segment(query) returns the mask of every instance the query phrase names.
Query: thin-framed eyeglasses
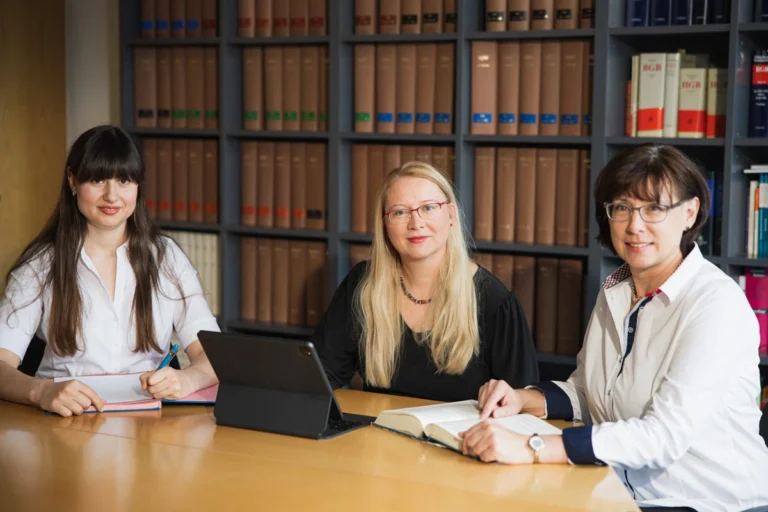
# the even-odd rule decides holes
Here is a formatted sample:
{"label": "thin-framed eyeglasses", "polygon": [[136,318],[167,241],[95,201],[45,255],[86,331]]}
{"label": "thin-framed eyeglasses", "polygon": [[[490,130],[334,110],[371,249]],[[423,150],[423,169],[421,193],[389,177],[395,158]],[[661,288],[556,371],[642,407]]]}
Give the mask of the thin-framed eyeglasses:
{"label": "thin-framed eyeglasses", "polygon": [[621,222],[629,220],[635,210],[639,211],[641,217],[645,222],[652,223],[657,223],[665,220],[669,210],[676,208],[683,204],[687,200],[681,200],[671,205],[651,204],[636,207],[632,207],[626,203],[622,202],[604,203],[607,215],[612,220]]}
{"label": "thin-framed eyeglasses", "polygon": [[435,218],[443,205],[451,203],[448,201],[443,202],[432,202],[424,204],[416,208],[410,209],[396,209],[385,212],[383,216],[392,224],[403,224],[409,222],[414,211],[424,220],[429,220]]}

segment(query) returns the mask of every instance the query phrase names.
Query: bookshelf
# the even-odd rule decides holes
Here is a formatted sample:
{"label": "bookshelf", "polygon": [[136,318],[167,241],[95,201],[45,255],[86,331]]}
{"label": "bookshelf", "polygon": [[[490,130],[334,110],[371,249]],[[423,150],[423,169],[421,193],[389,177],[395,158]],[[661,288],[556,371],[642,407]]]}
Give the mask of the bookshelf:
{"label": "bookshelf", "polygon": [[[221,324],[225,330],[275,335],[309,337],[313,329],[261,324],[240,320],[240,237],[257,235],[283,239],[327,241],[328,299],[349,270],[349,245],[371,242],[371,235],[350,232],[349,206],[351,147],[355,142],[452,145],[455,156],[455,183],[468,226],[473,226],[474,149],[479,146],[563,147],[591,150],[590,192],[600,170],[617,150],[647,142],[670,143],[722,175],[723,199],[721,216],[722,250],[707,257],[735,279],[746,267],[768,266],[768,261],[744,258],[745,200],[749,184],[740,171],[754,161],[768,162],[768,139],[747,138],[748,82],[737,84],[737,73],[749,72],[749,59],[740,60],[740,54],[768,44],[768,23],[752,23],[753,0],[731,0],[731,20],[728,24],[655,27],[624,27],[625,0],[597,1],[594,28],[516,32],[484,32],[484,1],[458,0],[458,24],[454,33],[406,35],[354,35],[354,0],[329,0],[327,6],[327,36],[254,38],[237,37],[238,0],[218,0],[218,37],[188,40],[168,39],[141,40],[139,27],[140,1],[120,0],[121,75],[123,127],[136,136],[189,137],[216,139],[219,145],[219,225],[162,221],[162,228],[219,233],[220,238]],[[470,94],[471,42],[481,40],[550,39],[582,38],[594,41],[592,132],[590,136],[487,136],[470,134]],[[455,67],[454,134],[448,135],[354,133],[353,108],[353,47],[357,43],[455,42]],[[709,53],[715,66],[728,68],[728,88],[726,136],[712,139],[624,137],[625,81],[630,77],[630,56],[635,52],[674,51],[679,48]],[[328,143],[328,230],[318,231],[249,227],[240,225],[240,143],[244,140],[267,140]],[[243,131],[241,119],[243,47],[274,45],[327,44],[329,63],[328,132]],[[218,47],[219,130],[152,129],[134,127],[134,87],[133,48],[155,45],[201,45]],[[622,262],[598,244],[594,205],[590,201],[588,247],[568,247],[485,242],[476,242],[476,250],[544,257],[580,258],[584,263],[584,323],[585,327],[603,279]],[[575,357],[541,354],[542,366],[574,367]],[[764,372],[768,366],[768,358],[761,359]]]}

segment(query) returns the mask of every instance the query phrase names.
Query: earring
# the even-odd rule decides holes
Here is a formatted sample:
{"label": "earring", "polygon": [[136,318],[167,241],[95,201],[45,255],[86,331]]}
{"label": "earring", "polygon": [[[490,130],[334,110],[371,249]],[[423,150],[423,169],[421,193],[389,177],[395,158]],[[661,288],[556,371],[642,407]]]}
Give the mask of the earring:
{"label": "earring", "polygon": [[75,196],[76,194],[75,190],[72,190],[72,196]]}

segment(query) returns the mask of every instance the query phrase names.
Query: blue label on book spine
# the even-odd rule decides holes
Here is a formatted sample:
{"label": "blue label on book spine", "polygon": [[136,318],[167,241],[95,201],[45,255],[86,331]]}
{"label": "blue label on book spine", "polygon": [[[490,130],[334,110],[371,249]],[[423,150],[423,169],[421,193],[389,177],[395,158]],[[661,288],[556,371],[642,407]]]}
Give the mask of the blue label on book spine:
{"label": "blue label on book spine", "polygon": [[168,29],[169,25],[167,20],[156,20],[155,25],[156,29],[159,30],[164,30]]}
{"label": "blue label on book spine", "polygon": [[153,28],[153,21],[151,20],[143,20],[141,23],[141,29],[144,30],[152,30]]}
{"label": "blue label on book spine", "polygon": [[537,122],[537,116],[536,114],[528,113],[521,113],[520,118],[520,124],[536,124]]}
{"label": "blue label on book spine", "polygon": [[175,30],[180,30],[184,29],[184,20],[172,20],[171,24],[171,28]]}
{"label": "blue label on book spine", "polygon": [[195,30],[200,28],[200,21],[198,20],[187,20],[186,23],[187,29],[190,29]]}
{"label": "blue label on book spine", "polygon": [[393,123],[394,121],[394,114],[390,112],[381,112],[377,113],[377,122],[386,123]]}
{"label": "blue label on book spine", "polygon": [[553,125],[557,124],[557,114],[541,114],[541,124],[549,125]]}
{"label": "blue label on book spine", "polygon": [[585,114],[583,117],[583,124],[587,125],[591,125],[592,123],[592,116],[589,114]]}
{"label": "blue label on book spine", "polygon": [[492,119],[493,117],[491,113],[473,113],[472,118],[472,123],[477,124],[488,124],[492,123]]}
{"label": "blue label on book spine", "polygon": [[500,113],[499,116],[499,123],[502,124],[514,124],[516,121],[516,117],[514,113]]}
{"label": "blue label on book spine", "polygon": [[578,114],[561,114],[561,124],[566,125],[577,125],[579,121],[579,117]]}
{"label": "blue label on book spine", "polygon": [[419,123],[430,123],[431,121],[431,117],[432,117],[430,113],[417,112],[416,115],[416,122]]}
{"label": "blue label on book spine", "polygon": [[397,113],[397,122],[400,123],[409,123],[413,122],[413,113]]}
{"label": "blue label on book spine", "polygon": [[445,124],[450,123],[451,117],[451,115],[447,113],[435,113],[435,123]]}

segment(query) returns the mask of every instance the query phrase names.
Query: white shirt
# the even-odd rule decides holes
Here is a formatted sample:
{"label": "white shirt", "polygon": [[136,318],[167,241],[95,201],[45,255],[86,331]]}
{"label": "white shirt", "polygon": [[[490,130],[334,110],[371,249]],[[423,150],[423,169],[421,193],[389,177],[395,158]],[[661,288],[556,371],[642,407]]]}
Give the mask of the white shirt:
{"label": "white shirt", "polygon": [[[102,374],[120,374],[153,371],[168,352],[174,329],[184,349],[195,341],[200,330],[221,331],[206,302],[195,269],[179,247],[169,238],[165,238],[167,245],[165,259],[159,273],[161,292],[153,295],[153,318],[157,344],[163,352],[133,352],[136,346],[135,323],[131,313],[136,283],[134,274],[128,258],[128,242],[116,250],[117,261],[114,300],[110,296],[91,260],[83,248],[76,268],[82,300],[82,339],[77,339],[79,350],[74,356],[58,357],[47,345],[36,376],[40,378]],[[0,347],[11,351],[22,359],[34,334],[46,342],[50,318],[51,291],[48,285],[40,297],[40,289],[47,275],[49,254],[35,259],[13,273],[0,304]],[[179,291],[170,278],[169,274],[177,277],[186,300],[180,300]]]}
{"label": "white shirt", "polygon": [[[768,449],[758,433],[760,413],[756,400],[760,392],[758,345],[760,337],[757,319],[740,287],[717,267],[704,259],[697,245],[652,298],[643,298],[630,313],[631,293],[628,266],[624,266],[607,279],[599,294],[577,360],[577,368],[566,382],[555,383],[569,398],[558,404],[551,390],[545,392],[550,418],[559,406],[570,402],[574,418],[585,423],[582,447],[565,444],[570,460],[578,451],[591,451],[591,457],[613,467],[639,505],[668,506],[689,506],[699,511],[739,511],[768,503]],[[626,355],[628,339],[635,336],[630,353]],[[630,321],[633,312],[637,313],[635,329]]]}

